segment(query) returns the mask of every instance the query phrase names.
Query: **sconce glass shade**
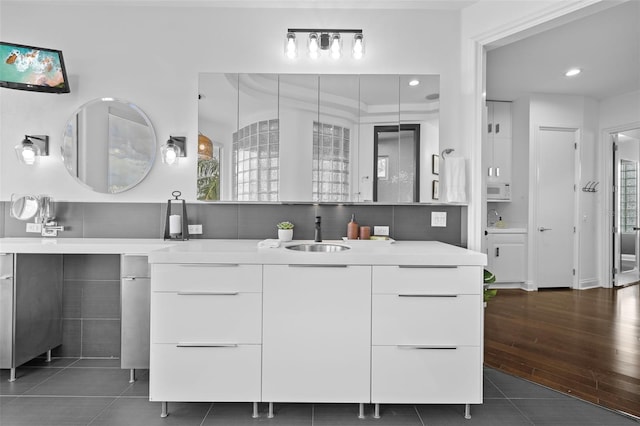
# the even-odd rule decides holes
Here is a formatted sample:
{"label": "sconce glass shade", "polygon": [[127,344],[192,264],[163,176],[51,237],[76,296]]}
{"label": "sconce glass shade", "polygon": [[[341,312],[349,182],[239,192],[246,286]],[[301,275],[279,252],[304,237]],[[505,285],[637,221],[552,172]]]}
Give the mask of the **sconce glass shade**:
{"label": "sconce glass shade", "polygon": [[285,54],[289,59],[293,59],[297,58],[298,54],[297,41],[295,34],[289,31],[286,36],[285,43]]}
{"label": "sconce glass shade", "polygon": [[186,137],[176,137],[170,136],[169,140],[162,146],[161,151],[161,156],[163,164],[172,165],[176,165],[178,162],[180,157],[185,157],[185,149]]}
{"label": "sconce glass shade", "polygon": [[331,36],[331,40],[330,47],[331,57],[334,59],[339,59],[342,55],[342,42],[341,38],[339,34],[334,34]]}
{"label": "sconce glass shade", "polygon": [[310,58],[313,59],[317,59],[319,58],[320,50],[319,37],[317,33],[312,33],[309,35],[308,44],[308,53]]}
{"label": "sconce glass shade", "polygon": [[362,33],[356,33],[354,36],[352,52],[352,55],[354,59],[358,60],[362,58],[364,54],[365,50],[364,42],[364,38]]}
{"label": "sconce glass shade", "polygon": [[24,141],[14,147],[18,160],[25,165],[33,165],[39,163],[39,157],[48,155],[48,136],[33,136],[25,135]]}

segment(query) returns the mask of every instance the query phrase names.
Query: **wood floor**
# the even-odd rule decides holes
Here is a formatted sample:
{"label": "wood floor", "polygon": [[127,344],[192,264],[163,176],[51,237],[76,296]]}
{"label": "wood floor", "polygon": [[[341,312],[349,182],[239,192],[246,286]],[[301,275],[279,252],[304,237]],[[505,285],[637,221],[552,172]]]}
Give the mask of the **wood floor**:
{"label": "wood floor", "polygon": [[497,296],[488,303],[485,314],[485,364],[489,366],[600,405],[640,417],[640,284],[620,289],[609,289],[571,290],[555,289],[530,292],[519,290],[499,290]]}

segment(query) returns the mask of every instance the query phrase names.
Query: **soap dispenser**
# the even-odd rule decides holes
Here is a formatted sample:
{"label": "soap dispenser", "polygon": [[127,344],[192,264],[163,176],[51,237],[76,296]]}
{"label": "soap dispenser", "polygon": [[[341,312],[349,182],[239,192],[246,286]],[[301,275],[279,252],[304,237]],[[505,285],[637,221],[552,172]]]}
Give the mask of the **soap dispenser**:
{"label": "soap dispenser", "polygon": [[504,228],[506,227],[506,223],[503,221],[501,216],[500,216],[498,221],[496,222],[495,227],[498,228]]}
{"label": "soap dispenser", "polygon": [[359,230],[359,226],[357,222],[355,220],[355,214],[352,214],[351,221],[348,223],[347,228],[347,239],[353,240],[358,239]]}

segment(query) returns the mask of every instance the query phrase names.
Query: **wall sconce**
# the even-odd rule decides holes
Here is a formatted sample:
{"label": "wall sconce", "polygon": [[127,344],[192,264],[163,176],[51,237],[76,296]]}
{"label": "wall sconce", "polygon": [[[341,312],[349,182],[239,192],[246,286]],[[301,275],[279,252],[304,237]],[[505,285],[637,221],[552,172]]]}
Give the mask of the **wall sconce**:
{"label": "wall sconce", "polygon": [[298,49],[296,33],[308,33],[307,44],[307,53],[310,58],[315,60],[319,58],[322,51],[328,51],[333,59],[338,59],[342,57],[342,53],[343,33],[350,33],[354,34],[352,45],[352,57],[357,60],[361,59],[364,54],[364,38],[362,29],[288,29],[285,40],[285,55],[292,60],[298,57]]}
{"label": "wall sconce", "polygon": [[46,135],[25,135],[24,140],[19,144],[15,146],[16,154],[20,162],[26,165],[33,165],[38,162],[40,157],[49,155],[49,137]]}
{"label": "wall sconce", "polygon": [[162,162],[165,164],[172,165],[177,164],[180,157],[186,157],[186,137],[178,137],[170,136],[166,143],[162,146],[161,151]]}

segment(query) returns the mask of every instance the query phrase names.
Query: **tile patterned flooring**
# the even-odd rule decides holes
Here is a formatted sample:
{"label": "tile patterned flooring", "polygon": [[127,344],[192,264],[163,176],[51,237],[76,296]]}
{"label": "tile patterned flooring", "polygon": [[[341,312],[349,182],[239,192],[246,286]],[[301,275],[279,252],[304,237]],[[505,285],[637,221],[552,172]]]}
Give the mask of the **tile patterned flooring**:
{"label": "tile patterned flooring", "polygon": [[251,418],[252,408],[251,403],[169,403],[169,417],[160,419],[160,404],[148,402],[148,371],[137,371],[138,381],[129,385],[129,371],[119,369],[120,360],[55,358],[49,365],[39,358],[17,369],[18,381],[8,383],[9,370],[0,370],[0,426],[48,426],[71,425],[110,426],[152,426],[156,425],[235,426],[260,424],[302,426],[345,426],[370,424],[379,426],[476,425],[494,426],[541,425],[557,426],[570,425],[600,425],[604,426],[639,425],[640,421],[608,410],[486,367],[484,374],[484,404],[472,406],[472,418],[465,421],[463,405],[381,405],[381,419],[373,419],[373,406],[365,405],[366,419],[357,419],[358,404],[275,404],[275,418],[267,419],[267,404],[260,404],[260,418]]}

